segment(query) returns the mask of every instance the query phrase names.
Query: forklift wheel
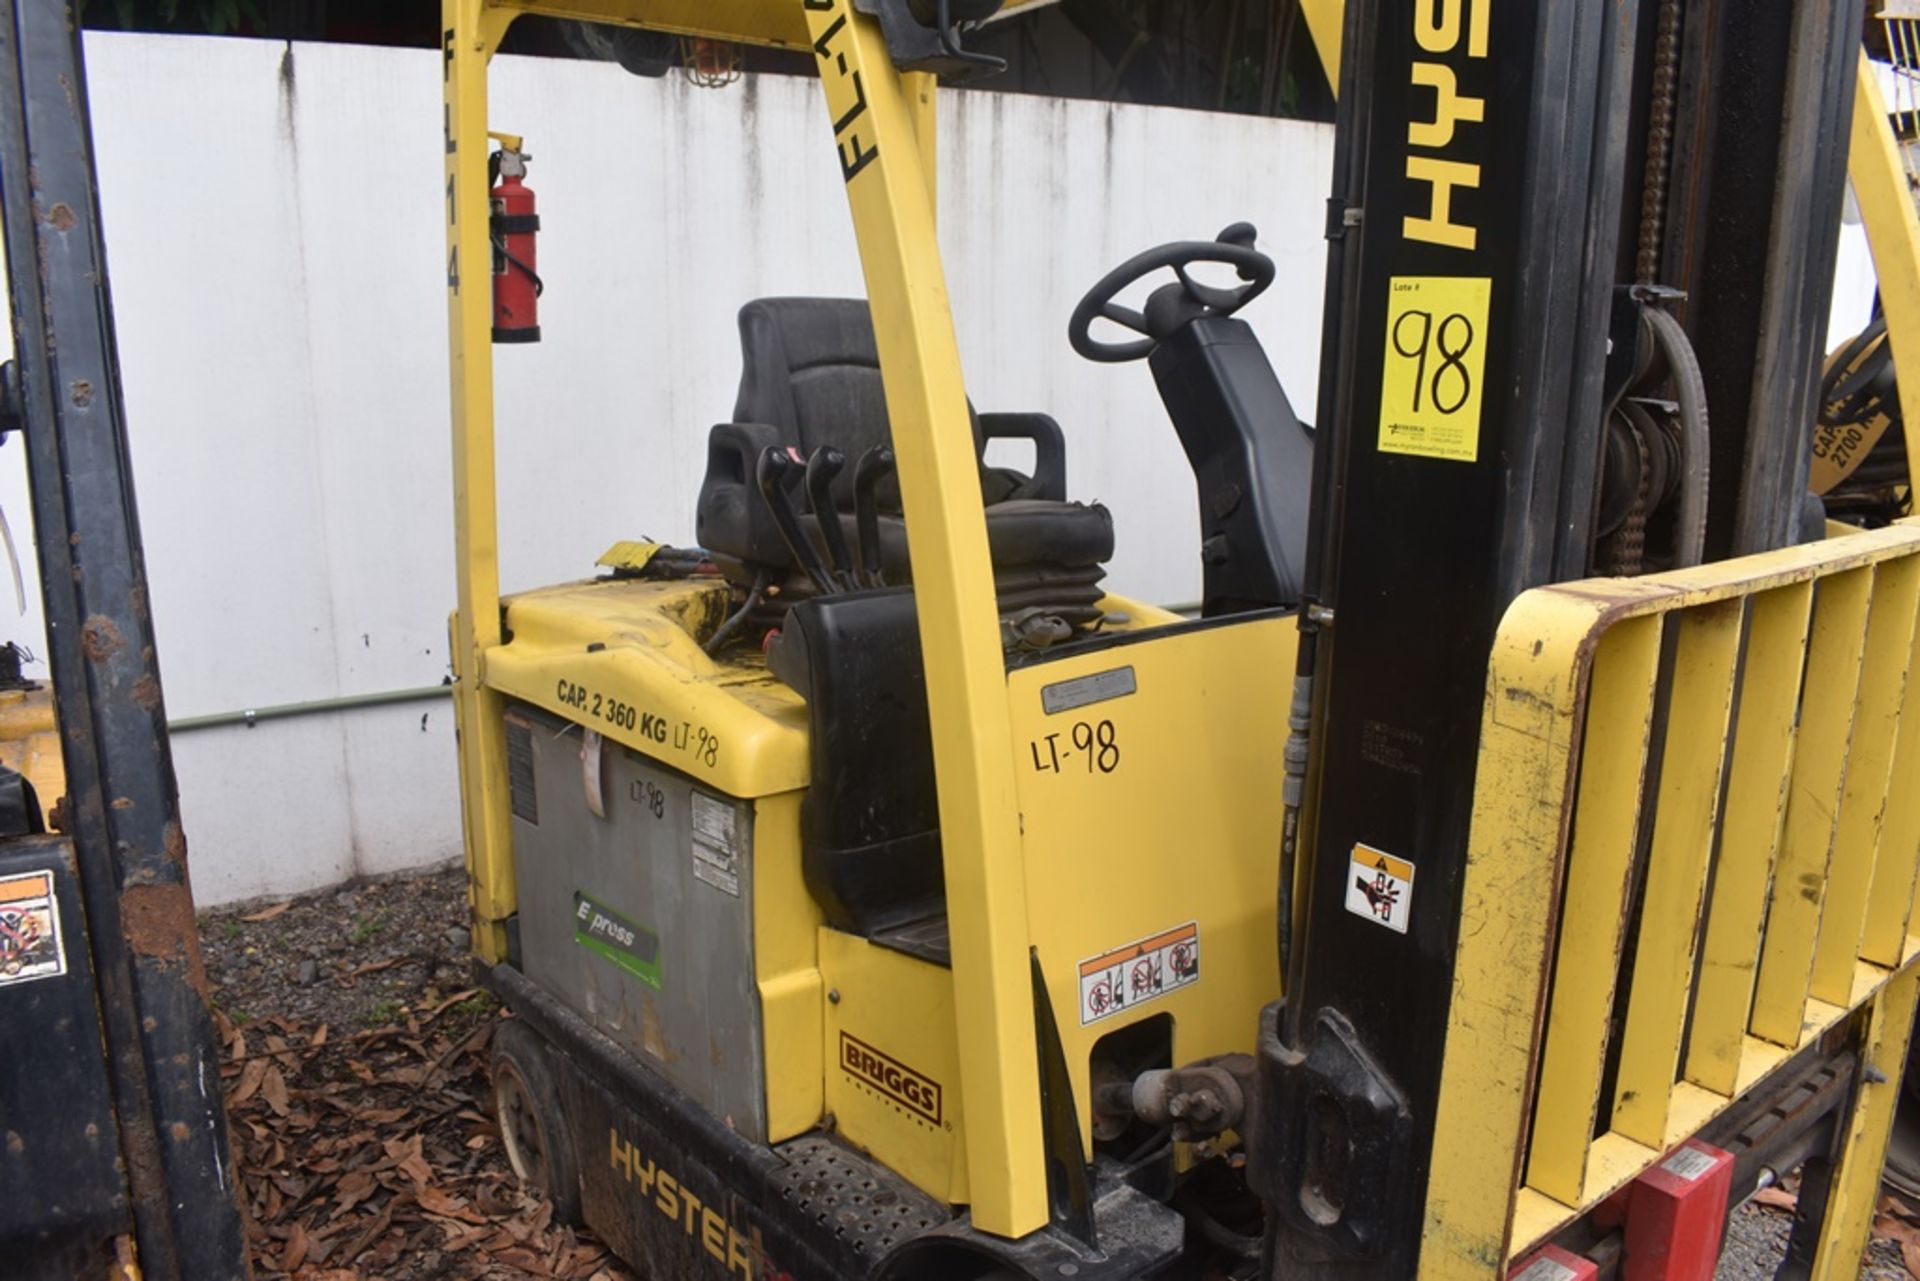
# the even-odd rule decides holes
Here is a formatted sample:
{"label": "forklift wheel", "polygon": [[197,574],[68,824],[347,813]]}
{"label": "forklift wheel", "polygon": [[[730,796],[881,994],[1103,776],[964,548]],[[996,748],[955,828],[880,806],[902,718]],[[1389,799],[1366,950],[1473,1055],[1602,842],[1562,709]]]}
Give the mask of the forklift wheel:
{"label": "forklift wheel", "polygon": [[540,1036],[517,1018],[500,1024],[494,1036],[492,1057],[496,1118],[509,1162],[523,1184],[541,1193],[552,1203],[556,1220],[579,1227],[582,1223],[579,1168],[545,1044]]}

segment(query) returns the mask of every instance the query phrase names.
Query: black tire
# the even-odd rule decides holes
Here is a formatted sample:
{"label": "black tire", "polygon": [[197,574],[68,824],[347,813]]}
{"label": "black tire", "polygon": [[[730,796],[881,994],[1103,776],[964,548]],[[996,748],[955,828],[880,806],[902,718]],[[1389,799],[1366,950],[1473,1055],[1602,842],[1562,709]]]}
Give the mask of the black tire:
{"label": "black tire", "polygon": [[541,1036],[517,1018],[500,1024],[493,1039],[492,1056],[495,1114],[509,1162],[523,1184],[545,1196],[553,1205],[555,1219],[573,1226],[583,1225],[579,1166],[571,1130],[567,1124],[548,1050]]}

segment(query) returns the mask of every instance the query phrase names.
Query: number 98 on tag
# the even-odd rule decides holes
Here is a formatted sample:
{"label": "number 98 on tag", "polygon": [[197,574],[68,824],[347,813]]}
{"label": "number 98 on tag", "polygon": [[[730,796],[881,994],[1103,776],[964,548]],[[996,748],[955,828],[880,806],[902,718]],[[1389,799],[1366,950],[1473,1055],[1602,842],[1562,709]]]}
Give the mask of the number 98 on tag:
{"label": "number 98 on tag", "polygon": [[1392,277],[1387,315],[1378,448],[1385,452],[1470,462],[1477,460],[1491,286],[1490,278],[1432,277]]}

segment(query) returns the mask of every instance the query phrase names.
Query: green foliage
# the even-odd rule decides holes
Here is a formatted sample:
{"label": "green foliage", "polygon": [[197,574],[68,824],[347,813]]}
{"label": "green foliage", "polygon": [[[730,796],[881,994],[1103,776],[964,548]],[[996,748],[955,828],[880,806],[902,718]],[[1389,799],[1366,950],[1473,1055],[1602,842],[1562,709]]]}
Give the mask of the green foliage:
{"label": "green foliage", "polygon": [[457,1015],[472,1018],[487,1014],[495,1007],[495,1000],[486,992],[479,992],[453,1006],[452,1010]]}
{"label": "green foliage", "polygon": [[112,0],[115,17],[121,28],[147,30],[173,30],[221,35],[235,32],[247,23],[260,28],[264,22],[255,0]]}
{"label": "green foliage", "polygon": [[360,1020],[369,1027],[396,1024],[406,1008],[399,1002],[390,999],[381,1001],[363,1013]]}

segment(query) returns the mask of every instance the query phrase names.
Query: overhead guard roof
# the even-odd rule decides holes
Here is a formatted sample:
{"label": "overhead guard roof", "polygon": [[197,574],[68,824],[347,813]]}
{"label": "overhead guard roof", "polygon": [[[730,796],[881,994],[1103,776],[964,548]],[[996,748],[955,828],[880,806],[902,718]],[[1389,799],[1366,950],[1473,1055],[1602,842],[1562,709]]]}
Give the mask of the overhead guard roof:
{"label": "overhead guard roof", "polygon": [[[801,0],[511,0],[498,7],[543,15],[649,28],[680,34],[754,45],[803,48],[810,45]],[[1055,0],[1007,0],[1000,14],[1043,7]]]}

